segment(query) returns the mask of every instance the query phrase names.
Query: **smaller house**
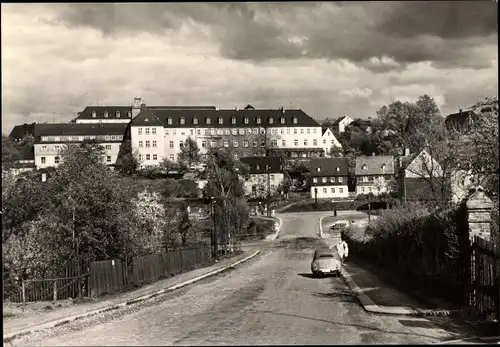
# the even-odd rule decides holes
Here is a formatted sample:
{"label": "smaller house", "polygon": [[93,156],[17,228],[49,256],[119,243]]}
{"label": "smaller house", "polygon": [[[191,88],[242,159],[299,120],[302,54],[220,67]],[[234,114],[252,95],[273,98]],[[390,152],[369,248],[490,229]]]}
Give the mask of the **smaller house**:
{"label": "smaller house", "polygon": [[335,136],[331,129],[327,128],[322,130],[322,145],[325,156],[330,156],[332,147],[336,147],[340,150],[342,150],[342,146]]}
{"label": "smaller house", "polygon": [[395,178],[394,156],[374,156],[361,156],[356,158],[355,177],[356,175],[356,195],[363,194],[367,194],[371,193],[375,195],[390,192],[392,189],[388,183]]}
{"label": "smaller house", "polygon": [[478,117],[473,111],[469,110],[463,111],[461,108],[458,113],[451,114],[446,117],[445,122],[446,129],[450,131],[454,131],[460,134],[466,134],[471,128],[475,121],[477,121]]}
{"label": "smaller house", "polygon": [[265,198],[269,195],[274,195],[278,193],[278,189],[282,184],[284,178],[282,162],[280,157],[242,157],[239,161],[248,167],[248,175],[241,179],[244,179],[244,183],[245,195],[255,197]]}
{"label": "smaller house", "polygon": [[338,157],[334,158],[321,158],[311,159],[310,164],[311,187],[310,190],[311,198],[325,199],[326,198],[346,198],[349,196],[348,187],[348,159],[344,157]]}
{"label": "smaller house", "polygon": [[353,119],[346,115],[345,115],[335,120],[335,122],[333,124],[333,131],[339,134],[345,132],[345,128],[351,123],[353,122]]}
{"label": "smaller house", "polygon": [[403,201],[413,200],[426,201],[439,199],[444,200],[451,200],[451,186],[449,177],[445,177],[441,166],[438,161],[431,156],[425,149],[417,153],[410,154],[409,150],[405,150],[405,155],[399,158],[398,180],[401,197]]}

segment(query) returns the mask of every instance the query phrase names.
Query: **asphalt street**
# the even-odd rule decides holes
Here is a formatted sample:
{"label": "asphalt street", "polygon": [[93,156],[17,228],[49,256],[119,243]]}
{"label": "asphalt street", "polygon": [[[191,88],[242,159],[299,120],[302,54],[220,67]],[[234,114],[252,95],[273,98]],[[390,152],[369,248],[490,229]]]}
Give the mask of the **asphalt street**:
{"label": "asphalt street", "polygon": [[[331,344],[385,344],[432,343],[451,337],[448,333],[430,324],[417,324],[425,319],[371,314],[364,311],[356,301],[347,286],[338,278],[313,278],[310,274],[310,263],[314,249],[323,242],[318,237],[318,222],[323,213],[279,214],[283,221],[282,231],[278,240],[263,243],[261,255],[225,274],[136,306],[69,324],[12,341],[10,345],[181,345]],[[415,324],[407,324],[411,319]]]}

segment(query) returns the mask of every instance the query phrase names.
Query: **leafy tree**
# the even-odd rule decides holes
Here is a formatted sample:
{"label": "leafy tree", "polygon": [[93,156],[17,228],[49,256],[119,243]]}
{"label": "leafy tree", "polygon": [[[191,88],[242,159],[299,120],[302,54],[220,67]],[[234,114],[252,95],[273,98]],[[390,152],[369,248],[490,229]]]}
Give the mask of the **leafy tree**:
{"label": "leafy tree", "polygon": [[139,159],[138,158],[138,154],[133,150],[132,145],[130,140],[125,140],[120,146],[119,152],[117,157],[116,166],[118,171],[124,174],[131,175],[136,173],[140,165]]}
{"label": "leafy tree", "polygon": [[15,162],[21,158],[20,151],[19,153],[19,148],[15,142],[10,139],[7,135],[2,134],[2,170],[7,170],[11,168]]}
{"label": "leafy tree", "polygon": [[200,163],[201,159],[200,152],[197,142],[190,137],[188,137],[182,147],[178,157],[180,166],[185,169],[189,169],[194,165]]}

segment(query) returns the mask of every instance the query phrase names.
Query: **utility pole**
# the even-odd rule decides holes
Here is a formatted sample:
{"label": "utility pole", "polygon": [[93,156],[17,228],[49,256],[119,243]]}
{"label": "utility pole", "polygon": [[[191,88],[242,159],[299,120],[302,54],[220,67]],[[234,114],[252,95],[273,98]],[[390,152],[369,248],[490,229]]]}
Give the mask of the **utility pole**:
{"label": "utility pole", "polygon": [[270,165],[266,165],[267,175],[267,186],[268,190],[267,199],[267,215],[269,218],[270,214],[270,199],[271,195],[270,188]]}
{"label": "utility pole", "polygon": [[213,224],[213,228],[211,234],[212,255],[213,259],[216,259],[217,253],[217,249],[216,232],[216,228],[215,209],[215,197],[211,197],[211,208]]}

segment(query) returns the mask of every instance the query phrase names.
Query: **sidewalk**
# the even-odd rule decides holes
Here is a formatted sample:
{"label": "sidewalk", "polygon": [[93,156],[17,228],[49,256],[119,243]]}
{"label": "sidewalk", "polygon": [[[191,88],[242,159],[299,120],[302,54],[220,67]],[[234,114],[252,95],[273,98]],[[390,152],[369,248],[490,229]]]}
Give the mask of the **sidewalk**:
{"label": "sidewalk", "polygon": [[344,264],[343,275],[344,280],[355,294],[365,310],[372,313],[381,314],[402,315],[423,317],[445,330],[470,337],[471,336],[481,337],[498,335],[498,323],[494,323],[481,321],[472,315],[466,310],[461,310],[444,301],[429,297],[422,293],[405,291],[398,287],[396,278],[392,281],[385,280],[390,274],[369,264],[355,260],[350,259]]}
{"label": "sidewalk", "polygon": [[243,253],[231,258],[223,260],[208,267],[204,267],[180,274],[176,276],[153,283],[132,291],[112,295],[100,298],[83,303],[76,304],[66,307],[58,308],[48,311],[38,311],[29,313],[29,311],[23,316],[4,319],[3,323],[4,329],[4,336],[36,328],[41,325],[50,323],[58,320],[83,314],[90,314],[92,311],[101,310],[124,303],[134,301],[144,296],[153,294],[159,291],[175,286],[180,285],[187,281],[194,281],[199,277],[232,265],[250,256],[250,252],[243,252]]}

